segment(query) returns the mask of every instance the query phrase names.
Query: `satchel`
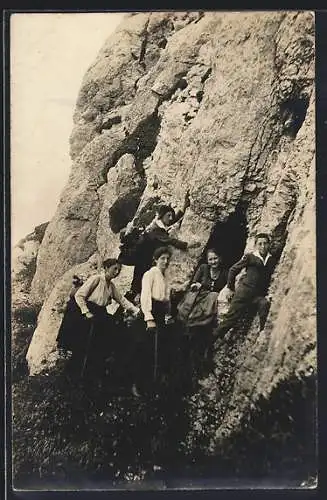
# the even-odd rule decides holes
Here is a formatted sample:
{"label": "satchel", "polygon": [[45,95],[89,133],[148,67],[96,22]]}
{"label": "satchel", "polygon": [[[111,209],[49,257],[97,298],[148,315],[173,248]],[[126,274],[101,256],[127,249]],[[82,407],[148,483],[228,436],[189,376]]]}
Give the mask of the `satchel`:
{"label": "satchel", "polygon": [[190,290],[188,291],[178,306],[178,319],[188,327],[203,326],[211,324],[217,318],[217,299],[218,295],[217,292],[211,292],[199,289],[201,290],[193,292]]}
{"label": "satchel", "polygon": [[190,315],[195,305],[200,292],[200,289],[195,291],[191,291],[191,289],[187,290],[177,307],[177,319],[182,322],[182,323],[187,324]]}

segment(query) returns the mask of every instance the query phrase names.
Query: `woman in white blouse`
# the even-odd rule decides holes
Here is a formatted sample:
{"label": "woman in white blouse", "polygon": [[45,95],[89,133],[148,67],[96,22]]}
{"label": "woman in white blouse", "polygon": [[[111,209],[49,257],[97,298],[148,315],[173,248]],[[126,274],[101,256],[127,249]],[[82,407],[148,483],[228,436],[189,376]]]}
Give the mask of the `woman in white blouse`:
{"label": "woman in white blouse", "polygon": [[170,313],[170,290],[166,276],[166,271],[169,265],[172,253],[168,247],[161,247],[156,249],[153,255],[154,266],[144,274],[142,279],[141,300],[141,308],[144,315],[144,320],[146,323],[147,329],[152,329],[159,328],[165,324],[165,319]]}
{"label": "woman in white blouse", "polygon": [[[141,372],[150,367],[154,361],[155,365],[154,370],[160,365],[162,375],[166,375],[166,364],[169,347],[169,336],[166,326],[170,318],[170,288],[168,284],[166,273],[172,255],[171,250],[167,247],[161,247],[156,249],[153,255],[153,267],[143,275],[140,301],[146,327],[149,334],[147,341],[148,345],[143,347],[143,352],[139,352],[136,357],[140,372],[138,379],[142,378]],[[154,351],[158,354],[158,358],[154,360],[153,355]],[[150,355],[152,359],[142,359]],[[135,386],[133,392],[138,392]],[[151,377],[153,376],[153,371]]]}
{"label": "woman in white blouse", "polygon": [[118,276],[121,270],[121,264],[115,259],[108,259],[103,262],[103,271],[97,274],[90,276],[86,281],[76,292],[67,304],[67,308],[58,334],[57,341],[58,348],[66,350],[72,351],[71,365],[76,369],[82,368],[83,362],[87,357],[88,368],[92,365],[96,366],[100,369],[110,347],[110,331],[113,327],[113,322],[106,309],[113,299],[125,309],[130,311],[136,315],[139,311],[137,307],[122,296],[112,281],[112,280]]}

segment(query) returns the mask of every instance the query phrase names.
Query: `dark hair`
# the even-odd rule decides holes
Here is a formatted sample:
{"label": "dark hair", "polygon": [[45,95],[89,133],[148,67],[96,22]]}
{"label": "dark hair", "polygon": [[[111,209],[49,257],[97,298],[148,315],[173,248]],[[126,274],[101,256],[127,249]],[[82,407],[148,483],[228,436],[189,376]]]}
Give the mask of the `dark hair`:
{"label": "dark hair", "polygon": [[213,253],[219,257],[221,260],[221,256],[215,248],[211,247],[212,248],[208,248],[206,251],[206,253],[207,257],[209,253]]}
{"label": "dark hair", "polygon": [[266,239],[270,244],[270,236],[266,233],[258,233],[255,237],[255,243],[257,243],[258,239]]}
{"label": "dark hair", "polygon": [[83,279],[81,278],[77,275],[73,275],[72,282],[74,287],[75,286],[81,286],[83,283]]}
{"label": "dark hair", "polygon": [[153,254],[153,261],[155,261],[159,259],[162,255],[169,255],[169,258],[171,258],[172,254],[171,249],[170,251],[169,247],[160,247],[156,249]]}
{"label": "dark hair", "polygon": [[170,205],[162,204],[164,205],[160,205],[158,209],[158,218],[161,219],[166,213],[170,212],[172,213],[174,218],[175,218],[176,214],[175,215],[175,211]]}
{"label": "dark hair", "polygon": [[118,259],[114,258],[109,258],[104,261],[103,260],[102,267],[105,268],[109,268],[117,264],[121,266],[121,262]]}

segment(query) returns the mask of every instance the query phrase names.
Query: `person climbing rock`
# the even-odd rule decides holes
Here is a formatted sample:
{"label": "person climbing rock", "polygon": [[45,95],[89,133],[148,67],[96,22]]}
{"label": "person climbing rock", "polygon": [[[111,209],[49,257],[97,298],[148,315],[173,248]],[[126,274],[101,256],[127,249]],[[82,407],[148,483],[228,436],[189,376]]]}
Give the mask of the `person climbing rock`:
{"label": "person climbing rock", "polygon": [[118,276],[121,270],[121,264],[115,259],[109,258],[103,262],[103,271],[89,277],[69,300],[57,337],[57,345],[59,349],[72,351],[70,363],[72,370],[84,374],[86,363],[89,368],[94,368],[96,372],[100,372],[106,355],[110,349],[110,329],[114,327],[112,318],[107,312],[106,308],[113,298],[117,303],[137,316],[139,309],[120,294],[112,280]]}
{"label": "person climbing rock", "polygon": [[[241,260],[234,264],[229,270],[227,283],[229,300],[231,300],[229,309],[223,320],[218,326],[215,332],[215,337],[220,340],[229,330],[235,326],[237,322],[243,315],[246,310],[251,307],[256,307],[258,312],[260,323],[260,331],[263,330],[268,314],[270,306],[270,301],[266,297],[272,274],[276,265],[276,259],[269,253],[270,239],[266,233],[259,233],[255,239],[255,251],[244,255]],[[235,281],[236,277],[243,269],[247,270],[241,278],[235,292]]]}
{"label": "person climbing rock", "polygon": [[138,260],[135,265],[134,273],[131,288],[135,295],[139,294],[141,291],[141,284],[144,273],[151,268],[152,258],[156,249],[165,246],[171,246],[186,251],[188,243],[170,236],[169,232],[171,226],[179,222],[181,218],[180,212],[177,217],[174,209],[168,205],[161,205],[158,210],[157,216],[153,220],[146,228],[144,238],[141,245]]}

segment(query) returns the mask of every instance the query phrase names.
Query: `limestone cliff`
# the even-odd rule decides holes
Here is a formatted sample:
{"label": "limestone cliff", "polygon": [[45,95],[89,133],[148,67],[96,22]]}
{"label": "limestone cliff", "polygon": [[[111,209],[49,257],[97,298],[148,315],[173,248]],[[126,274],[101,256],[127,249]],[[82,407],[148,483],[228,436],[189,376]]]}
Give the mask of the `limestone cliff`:
{"label": "limestone cliff", "polygon": [[[192,13],[144,13],[128,16],[107,41],[83,79],[74,114],[74,128],[70,139],[72,164],[70,178],[62,194],[56,213],[47,228],[38,253],[36,270],[32,284],[33,301],[43,308],[27,355],[31,373],[36,373],[55,359],[55,339],[73,274],[77,271],[88,275],[100,259],[118,254],[119,232],[131,219],[140,222],[150,219],[158,202],[163,201],[180,208],[189,193],[190,202],[177,235],[192,244],[187,253],[175,250],[171,268],[172,283],[176,288],[190,276],[209,241],[219,245],[223,254],[232,261],[253,245],[253,237],[260,229],[272,234],[275,252],[280,259],[272,284],[272,307],[264,335],[257,339],[255,324],[245,335],[236,339],[238,353],[228,401],[224,403],[224,418],[217,423],[210,447],[214,447],[221,437],[236,429],[242,416],[262,394],[268,398],[273,386],[295,374],[303,376],[315,369],[315,174],[314,151],[314,16],[309,12],[292,12]],[[217,400],[217,380],[213,376],[204,382],[204,393],[210,395],[211,402]],[[132,269],[125,268],[121,279],[127,288]],[[216,373],[218,380],[225,365],[218,355]],[[197,405],[204,395],[199,393]]]}

